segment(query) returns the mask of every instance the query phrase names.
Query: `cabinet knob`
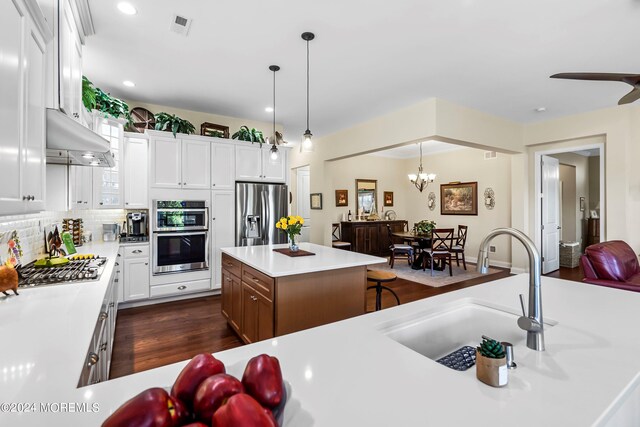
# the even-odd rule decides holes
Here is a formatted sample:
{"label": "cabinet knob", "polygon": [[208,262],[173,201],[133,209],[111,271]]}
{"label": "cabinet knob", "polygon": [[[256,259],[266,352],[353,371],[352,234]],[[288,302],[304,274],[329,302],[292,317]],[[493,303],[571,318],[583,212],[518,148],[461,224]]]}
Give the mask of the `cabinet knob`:
{"label": "cabinet knob", "polygon": [[102,320],[104,320],[108,318],[108,313],[106,312],[101,312],[100,315],[99,319]]}
{"label": "cabinet knob", "polygon": [[99,357],[96,353],[92,352],[90,352],[88,356],[87,366],[91,367],[92,366],[98,363],[99,359]]}
{"label": "cabinet knob", "polygon": [[127,203],[126,201],[125,205],[129,205],[128,201]]}
{"label": "cabinet knob", "polygon": [[148,266],[148,263],[145,263],[146,266]]}
{"label": "cabinet knob", "polygon": [[119,266],[119,263],[117,262],[116,261],[115,266]]}
{"label": "cabinet knob", "polygon": [[215,216],[213,219],[212,217],[212,221],[215,221],[216,220]]}
{"label": "cabinet knob", "polygon": [[215,183],[211,185],[215,187],[217,185]]}
{"label": "cabinet knob", "polygon": [[256,297],[252,295],[251,294],[251,298],[254,302],[257,301],[257,297]]}
{"label": "cabinet knob", "polygon": [[75,202],[78,204],[82,204],[84,202],[80,201]]}
{"label": "cabinet knob", "polygon": [[98,204],[102,205],[105,203],[101,202]]}
{"label": "cabinet knob", "polygon": [[22,199],[24,201],[29,200],[29,197],[27,196],[23,196]]}
{"label": "cabinet knob", "polygon": [[179,286],[177,289],[180,290],[185,290],[187,287],[184,285]]}

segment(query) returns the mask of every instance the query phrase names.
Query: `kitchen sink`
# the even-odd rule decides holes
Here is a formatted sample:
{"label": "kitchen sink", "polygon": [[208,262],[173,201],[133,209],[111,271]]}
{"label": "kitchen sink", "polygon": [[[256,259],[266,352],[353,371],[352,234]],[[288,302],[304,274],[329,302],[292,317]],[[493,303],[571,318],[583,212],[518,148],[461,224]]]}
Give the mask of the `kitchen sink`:
{"label": "kitchen sink", "polygon": [[[487,303],[473,299],[465,299],[448,305],[414,315],[403,319],[399,319],[379,325],[379,330],[389,338],[433,360],[439,359],[464,346],[476,347],[482,340],[482,335],[490,337],[499,341],[506,341],[515,344],[526,341],[526,332],[518,327],[517,320],[521,314],[508,308],[493,306]],[[557,323],[546,319],[544,325],[546,330]]]}

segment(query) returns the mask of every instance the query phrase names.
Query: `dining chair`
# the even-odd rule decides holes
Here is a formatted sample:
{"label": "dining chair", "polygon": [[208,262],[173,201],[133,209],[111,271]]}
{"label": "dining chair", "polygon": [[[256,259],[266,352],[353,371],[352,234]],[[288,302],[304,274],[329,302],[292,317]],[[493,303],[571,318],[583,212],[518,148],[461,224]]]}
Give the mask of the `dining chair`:
{"label": "dining chair", "polygon": [[423,249],[423,272],[426,268],[426,263],[429,259],[431,270],[431,277],[433,275],[434,266],[436,259],[449,264],[449,273],[452,277],[452,254],[450,251],[452,246],[454,229],[452,228],[443,228],[441,229],[433,229],[431,233],[432,234],[430,247]]}
{"label": "dining chair", "polygon": [[395,257],[399,255],[402,256],[406,256],[409,265],[413,264],[413,259],[414,251],[412,245],[402,244],[394,244],[393,241],[394,238],[392,232],[390,224],[386,224],[390,244],[389,248],[391,251],[389,262],[391,269],[394,265]]}
{"label": "dining chair", "polygon": [[351,250],[351,243],[339,240],[341,239],[341,232],[340,223],[332,223],[332,247],[338,249]]}
{"label": "dining chair", "polygon": [[[412,247],[414,251],[414,256],[418,254],[420,252],[421,248],[419,242],[414,239],[404,239],[403,243]],[[409,225],[407,220],[403,221],[403,226],[404,232],[409,232]]]}
{"label": "dining chair", "polygon": [[465,253],[464,253],[467,235],[468,226],[464,225],[458,225],[458,235],[456,241],[452,247],[451,251],[455,256],[457,266],[459,267],[459,257],[461,254],[464,269],[467,270],[466,266]]}

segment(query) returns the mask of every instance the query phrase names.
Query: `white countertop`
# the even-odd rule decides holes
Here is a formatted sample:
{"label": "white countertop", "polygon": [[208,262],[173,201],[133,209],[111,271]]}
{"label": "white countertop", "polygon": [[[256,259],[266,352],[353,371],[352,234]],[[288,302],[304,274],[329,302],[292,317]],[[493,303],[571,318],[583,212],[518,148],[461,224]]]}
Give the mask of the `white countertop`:
{"label": "white countertop", "polygon": [[316,254],[312,256],[291,257],[274,251],[272,249],[287,248],[288,244],[221,248],[222,252],[272,277],[279,277],[323,271],[376,264],[387,262],[386,258],[382,258],[310,243],[300,243],[298,248]]}
{"label": "white countertop", "polygon": [[[509,384],[503,388],[493,388],[476,381],[474,369],[460,373],[447,368],[391,340],[379,331],[382,325],[402,319],[412,319],[461,300],[473,299],[519,312],[518,293],[527,294],[528,276],[518,275],[270,340],[217,353],[232,374],[241,375],[246,360],[262,352],[279,357],[285,379],[291,384],[292,395],[285,411],[286,426],[423,426],[584,426],[605,424],[617,401],[640,381],[640,343],[636,326],[640,323],[640,294],[550,278],[542,278],[543,309],[546,321],[552,320],[558,323],[545,331],[546,352],[536,352],[525,347],[524,339],[513,342],[518,369],[509,372]],[[99,413],[16,414],[0,413],[0,425],[14,426],[67,425],[97,426],[122,403],[146,388],[171,385],[186,361],[80,389],[75,387],[102,296],[95,295],[90,308],[78,303],[90,288],[70,285],[41,291],[52,296],[48,302],[25,291],[20,297],[1,301],[2,345],[0,356],[0,402],[83,402],[99,404]]]}

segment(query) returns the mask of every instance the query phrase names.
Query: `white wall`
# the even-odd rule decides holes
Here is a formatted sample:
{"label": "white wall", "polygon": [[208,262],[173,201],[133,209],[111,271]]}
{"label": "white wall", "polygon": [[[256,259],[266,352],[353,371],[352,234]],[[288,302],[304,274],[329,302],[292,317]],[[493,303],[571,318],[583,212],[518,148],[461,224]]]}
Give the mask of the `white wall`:
{"label": "white wall", "polygon": [[[323,196],[324,211],[328,218],[333,222],[341,221],[343,213],[345,217],[350,209],[355,219],[356,211],[356,179],[377,180],[377,192],[376,196],[378,213],[382,218],[384,210],[395,210],[398,219],[405,219],[408,214],[406,207],[406,185],[408,181],[407,174],[404,170],[404,161],[395,159],[365,155],[331,162],[327,162],[325,170],[326,176],[326,183],[330,185],[331,191]],[[348,207],[335,207],[335,190],[344,190],[348,190]],[[394,206],[384,208],[383,203],[383,191],[390,191],[394,193]]]}

